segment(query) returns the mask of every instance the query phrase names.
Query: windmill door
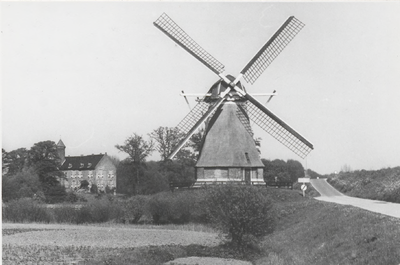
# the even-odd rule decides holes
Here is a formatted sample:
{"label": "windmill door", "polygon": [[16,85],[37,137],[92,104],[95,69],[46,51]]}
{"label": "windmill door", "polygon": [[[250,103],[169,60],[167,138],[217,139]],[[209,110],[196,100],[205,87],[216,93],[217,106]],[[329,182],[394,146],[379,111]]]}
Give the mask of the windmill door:
{"label": "windmill door", "polygon": [[252,184],[251,183],[251,172],[249,168],[245,168],[245,183],[248,185]]}

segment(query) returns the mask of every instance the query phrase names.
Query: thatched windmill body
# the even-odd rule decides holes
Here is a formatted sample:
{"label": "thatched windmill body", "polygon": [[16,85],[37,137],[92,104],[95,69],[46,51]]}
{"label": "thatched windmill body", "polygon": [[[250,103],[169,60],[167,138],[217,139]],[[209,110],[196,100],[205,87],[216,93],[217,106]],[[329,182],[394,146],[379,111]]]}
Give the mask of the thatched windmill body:
{"label": "thatched windmill body", "polygon": [[263,170],[264,166],[261,161],[256,146],[250,124],[251,120],[303,159],[313,148],[312,144],[248,93],[239,80],[243,77],[246,82],[253,84],[261,74],[301,29],[305,25],[294,17],[290,17],[250,61],[236,78],[230,75],[224,75],[224,66],[202,48],[191,38],[170,18],[164,13],[154,22],[155,26],[220,77],[218,80],[198,103],[177,126],[185,136],[167,158],[172,159],[187,142],[194,133],[206,122],[206,126],[202,146],[196,166],[196,176],[198,182],[220,182],[237,181],[247,183],[263,183]]}

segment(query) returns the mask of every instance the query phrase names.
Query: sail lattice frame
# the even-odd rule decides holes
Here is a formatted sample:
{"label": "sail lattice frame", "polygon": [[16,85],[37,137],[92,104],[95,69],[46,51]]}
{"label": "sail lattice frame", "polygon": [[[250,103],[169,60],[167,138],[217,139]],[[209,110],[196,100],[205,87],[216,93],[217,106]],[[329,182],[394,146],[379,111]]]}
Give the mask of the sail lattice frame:
{"label": "sail lattice frame", "polygon": [[241,72],[245,81],[253,84],[264,71],[284,49],[297,34],[305,25],[305,24],[300,21],[293,16],[290,16],[287,20],[253,58],[244,68]]}
{"label": "sail lattice frame", "polygon": [[198,44],[182,29],[166,14],[164,12],[153,24],[183,48],[204,64],[210,69],[217,74],[223,73],[224,69],[224,65],[221,63],[210,54],[206,51]]}
{"label": "sail lattice frame", "polygon": [[313,150],[313,146],[304,140],[298,137],[293,133],[284,127],[272,118],[251,102],[248,102],[247,107],[248,112],[250,119],[266,132],[267,132],[277,140],[287,147],[289,149],[302,158],[304,158]]}
{"label": "sail lattice frame", "polygon": [[181,121],[176,127],[178,128],[181,133],[187,134],[192,128],[200,119],[207,111],[210,105],[209,103],[203,101],[199,101],[194,107]]}

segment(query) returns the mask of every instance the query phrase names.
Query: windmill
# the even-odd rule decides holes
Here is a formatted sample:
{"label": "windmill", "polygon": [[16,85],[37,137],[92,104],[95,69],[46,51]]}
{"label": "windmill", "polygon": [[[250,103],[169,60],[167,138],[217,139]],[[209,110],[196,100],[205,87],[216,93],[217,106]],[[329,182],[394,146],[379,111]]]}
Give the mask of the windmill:
{"label": "windmill", "polygon": [[242,78],[248,83],[253,84],[264,71],[305,25],[291,15],[242,70],[237,77],[224,74],[224,65],[217,60],[200,46],[167,15],[163,13],[153,24],[170,38],[212,71],[219,76],[219,80],[213,84],[205,95],[191,110],[177,126],[185,136],[174,148],[168,158],[172,159],[185,145],[194,133],[205,123],[206,127],[202,146],[196,166],[196,178],[199,183],[237,181],[250,184],[263,183],[263,166],[253,139],[253,134],[250,124],[250,120],[259,126],[292,151],[302,158],[306,157],[313,148],[311,143],[247,92],[245,88],[240,82]]}

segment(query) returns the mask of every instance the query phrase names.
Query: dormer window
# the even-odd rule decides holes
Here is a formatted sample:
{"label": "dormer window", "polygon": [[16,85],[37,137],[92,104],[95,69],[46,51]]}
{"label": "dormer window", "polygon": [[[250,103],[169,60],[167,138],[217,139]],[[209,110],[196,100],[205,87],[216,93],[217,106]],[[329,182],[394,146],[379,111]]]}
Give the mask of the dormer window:
{"label": "dormer window", "polygon": [[88,167],[89,169],[92,165],[92,163],[88,163],[87,169]]}
{"label": "dormer window", "polygon": [[70,162],[68,165],[69,170],[71,167],[72,169],[72,164]]}
{"label": "dormer window", "polygon": [[84,167],[84,163],[80,163],[80,168],[83,168]]}

